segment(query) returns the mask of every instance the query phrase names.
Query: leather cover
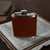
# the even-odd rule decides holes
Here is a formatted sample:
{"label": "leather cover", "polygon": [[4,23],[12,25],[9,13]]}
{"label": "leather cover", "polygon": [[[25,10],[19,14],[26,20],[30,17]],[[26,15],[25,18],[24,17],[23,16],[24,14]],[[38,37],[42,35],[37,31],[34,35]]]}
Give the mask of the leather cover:
{"label": "leather cover", "polygon": [[27,37],[36,36],[36,30],[37,20],[37,16],[35,17],[20,17],[22,18],[18,17],[12,17],[12,22],[13,28],[14,36],[19,37]]}

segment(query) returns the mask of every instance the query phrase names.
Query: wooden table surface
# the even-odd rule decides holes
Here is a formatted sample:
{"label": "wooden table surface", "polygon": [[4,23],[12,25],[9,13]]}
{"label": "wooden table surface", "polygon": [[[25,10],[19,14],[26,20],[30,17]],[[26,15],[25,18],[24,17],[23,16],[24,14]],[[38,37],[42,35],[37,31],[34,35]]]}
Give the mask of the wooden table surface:
{"label": "wooden table surface", "polygon": [[[36,46],[41,44],[41,43],[43,43],[43,41],[42,40],[47,39],[48,37],[50,37],[50,24],[38,17],[37,17],[37,36],[35,37],[33,36],[33,37],[28,37],[28,38],[25,38],[23,37],[24,38],[14,37],[14,34],[13,34],[13,27],[12,27],[12,22],[10,22],[0,25],[0,31],[1,31],[0,36],[9,44],[9,46],[11,46],[11,49],[23,50],[23,49],[27,50],[28,48],[29,50],[31,49],[34,50],[36,47],[34,48],[34,47],[32,47],[32,45],[36,44]],[[37,50],[41,48],[43,45],[39,48],[37,47]],[[41,42],[40,44],[37,44],[38,42]],[[45,40],[44,42],[47,41],[47,40]],[[50,41],[49,42],[48,44],[50,44]],[[48,40],[50,40],[50,38]],[[29,48],[30,45],[30,48]],[[42,42],[41,41],[42,41]],[[12,47],[13,46],[13,47]]]}

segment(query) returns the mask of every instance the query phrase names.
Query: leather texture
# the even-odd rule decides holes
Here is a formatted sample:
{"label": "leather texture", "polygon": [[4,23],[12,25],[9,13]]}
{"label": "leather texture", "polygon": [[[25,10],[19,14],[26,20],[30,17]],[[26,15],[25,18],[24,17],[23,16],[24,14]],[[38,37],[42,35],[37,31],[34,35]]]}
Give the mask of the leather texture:
{"label": "leather texture", "polygon": [[36,29],[37,21],[37,17],[20,17],[22,18],[18,17],[12,17],[12,22],[14,34],[14,36],[19,37],[27,37],[36,36]]}

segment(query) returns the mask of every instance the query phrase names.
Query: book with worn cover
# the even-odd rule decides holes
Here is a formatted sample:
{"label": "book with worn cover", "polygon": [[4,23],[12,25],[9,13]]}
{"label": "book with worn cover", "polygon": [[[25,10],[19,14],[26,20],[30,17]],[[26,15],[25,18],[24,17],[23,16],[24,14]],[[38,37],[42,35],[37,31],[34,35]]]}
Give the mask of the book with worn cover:
{"label": "book with worn cover", "polygon": [[9,9],[7,13],[4,15],[0,15],[0,22],[4,21],[8,20],[7,19],[15,9],[16,8],[12,5]]}
{"label": "book with worn cover", "polygon": [[0,15],[5,15],[11,6],[11,4],[12,6],[11,1],[0,1]]}
{"label": "book with worn cover", "polygon": [[[9,48],[11,49],[9,50],[38,50],[42,48],[42,46],[44,46],[50,44],[50,24],[38,17],[37,18],[37,34],[36,35],[38,36],[34,37],[35,36],[24,38],[26,37],[20,38],[22,37],[19,38],[14,36],[13,30],[12,27],[12,21],[11,21],[7,23],[1,24],[0,27],[0,32],[1,30],[0,35],[1,39],[2,39],[7,42],[4,43],[7,43]],[[16,31],[17,31],[17,30],[16,29]]]}

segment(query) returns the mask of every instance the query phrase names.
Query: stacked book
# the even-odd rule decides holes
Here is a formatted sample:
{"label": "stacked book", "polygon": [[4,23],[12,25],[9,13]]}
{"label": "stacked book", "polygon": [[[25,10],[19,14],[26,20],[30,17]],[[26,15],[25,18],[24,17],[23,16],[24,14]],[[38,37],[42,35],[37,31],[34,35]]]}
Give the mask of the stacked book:
{"label": "stacked book", "polygon": [[11,14],[15,9],[14,5],[10,2],[12,1],[0,1],[0,23],[2,21],[6,21],[8,17],[10,17]]}

